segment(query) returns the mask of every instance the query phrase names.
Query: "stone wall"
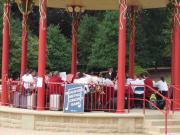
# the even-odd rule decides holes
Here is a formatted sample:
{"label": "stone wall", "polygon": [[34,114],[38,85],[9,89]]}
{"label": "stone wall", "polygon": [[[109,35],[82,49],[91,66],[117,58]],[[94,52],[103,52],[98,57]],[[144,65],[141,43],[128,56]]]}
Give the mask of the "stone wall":
{"label": "stone wall", "polygon": [[143,115],[135,114],[122,114],[108,113],[100,112],[94,113],[72,114],[66,114],[62,112],[42,111],[36,111],[21,109],[17,109],[4,107],[0,107],[0,126],[4,127],[19,128],[26,129],[39,130],[56,131],[67,132],[71,132],[104,133],[142,133],[143,131],[144,116]]}

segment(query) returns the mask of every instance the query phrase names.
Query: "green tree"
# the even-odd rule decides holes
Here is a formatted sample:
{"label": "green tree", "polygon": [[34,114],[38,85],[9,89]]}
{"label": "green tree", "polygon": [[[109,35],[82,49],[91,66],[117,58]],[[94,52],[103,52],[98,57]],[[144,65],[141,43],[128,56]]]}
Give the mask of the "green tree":
{"label": "green tree", "polygon": [[47,61],[47,65],[46,63],[48,69],[51,70],[56,70],[60,71],[61,70],[68,71],[70,69],[71,51],[71,47],[68,41],[61,33],[58,26],[50,25],[47,30]]}
{"label": "green tree", "polygon": [[[167,34],[169,35],[164,36],[163,31],[165,29],[165,25],[171,25],[167,19],[167,15],[166,10],[165,8],[162,9],[155,9],[143,10],[141,14],[138,17],[136,25],[136,63],[144,67],[152,67],[162,66],[166,63],[163,62],[168,60],[163,57],[163,54],[167,46],[167,42],[170,42],[168,41],[164,42],[166,37],[168,36],[171,37],[171,35]],[[166,40],[170,40],[169,38]],[[170,31],[169,28],[168,31]]]}
{"label": "green tree", "polygon": [[112,12],[107,12],[104,17],[103,21],[99,24],[99,28],[93,44],[92,45],[92,52],[90,58],[90,62],[89,64],[93,67],[106,68],[110,66],[115,67],[117,67],[117,55],[118,37],[118,12],[114,11]]}
{"label": "green tree", "polygon": [[83,70],[88,70],[89,66],[88,68],[88,65],[92,49],[92,45],[94,42],[95,37],[97,32],[98,32],[98,22],[96,17],[92,17],[92,16],[85,15],[82,19],[80,23],[80,25],[78,31],[78,62],[79,62],[78,64],[84,67]]}
{"label": "green tree", "polygon": [[[22,40],[21,33],[21,21],[16,19],[16,20],[11,17],[11,26],[10,39],[10,43],[9,60],[9,70],[10,74],[19,74],[20,70],[21,60],[21,38]],[[28,32],[28,42],[27,59],[27,67],[31,69],[37,69],[37,61],[38,57],[37,56],[38,44],[38,40],[36,36],[32,34],[32,33],[29,29]]]}

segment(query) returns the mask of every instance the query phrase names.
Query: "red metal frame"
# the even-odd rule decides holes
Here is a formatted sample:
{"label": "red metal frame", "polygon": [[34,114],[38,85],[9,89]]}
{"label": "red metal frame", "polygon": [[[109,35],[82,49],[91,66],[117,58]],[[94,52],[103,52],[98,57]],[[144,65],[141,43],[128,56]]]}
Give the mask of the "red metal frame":
{"label": "red metal frame", "polygon": [[131,8],[130,16],[131,14],[130,19],[130,36],[129,51],[129,69],[128,74],[130,78],[134,78],[134,71],[135,61],[134,63],[135,59],[135,8],[133,5]]}
{"label": "red metal frame", "polygon": [[78,17],[77,13],[74,12],[76,11],[73,11],[72,16],[72,55],[71,70],[71,74],[75,75],[77,71],[77,37],[78,23]]}
{"label": "red metal frame", "polygon": [[123,113],[124,111],[124,102],[125,88],[124,84],[125,80],[125,63],[126,47],[126,17],[127,5],[126,0],[119,0],[119,31],[118,48],[118,79],[118,86],[117,103],[117,113]]}
{"label": "red metal frame", "polygon": [[173,105],[172,110],[174,114],[174,111],[176,110],[180,110],[180,108],[176,108],[176,109],[173,107],[176,105],[180,106],[180,102],[179,102],[175,99],[175,95],[178,91],[179,94],[180,90],[180,84],[179,86],[175,85],[171,85],[170,84],[169,89],[172,88],[173,95],[172,99],[170,99]]}
{"label": "red metal frame", "polygon": [[4,8],[3,25],[3,37],[2,41],[3,39],[2,55],[2,103],[0,104],[4,105],[8,105],[9,101],[8,100],[8,88],[6,82],[8,79],[8,70],[9,54],[9,48],[10,32],[10,19],[9,21],[10,13],[10,5],[9,0],[6,0],[4,4]]}
{"label": "red metal frame", "polygon": [[42,87],[38,87],[38,99],[37,106],[38,110],[44,110],[44,104],[45,98],[44,100],[45,96],[44,97],[45,93],[45,75],[46,59],[46,32],[47,26],[46,22],[47,24],[46,12],[46,8],[47,0],[40,0],[40,18],[39,35],[39,41],[38,58],[38,77],[41,77],[42,79]]}
{"label": "red metal frame", "polygon": [[[173,68],[174,72],[173,73],[173,77],[174,85],[180,88],[179,86],[180,84],[180,59],[179,61],[180,55],[179,51],[180,49],[180,37],[179,39],[180,33],[180,18],[179,14],[180,8],[179,4],[177,2],[177,5],[175,5],[174,24],[174,33],[173,31],[174,39],[174,59],[173,63],[174,61]],[[180,103],[180,92],[178,91],[177,90],[174,94],[174,97],[176,101]],[[176,104],[173,105],[173,106],[175,110],[179,108],[180,108],[180,105]]]}
{"label": "red metal frame", "polygon": [[27,39],[27,33],[28,35],[27,30],[27,22],[28,14],[26,13],[22,13],[22,43],[21,58],[21,76],[23,76],[25,72],[27,64],[27,42],[28,44]]}

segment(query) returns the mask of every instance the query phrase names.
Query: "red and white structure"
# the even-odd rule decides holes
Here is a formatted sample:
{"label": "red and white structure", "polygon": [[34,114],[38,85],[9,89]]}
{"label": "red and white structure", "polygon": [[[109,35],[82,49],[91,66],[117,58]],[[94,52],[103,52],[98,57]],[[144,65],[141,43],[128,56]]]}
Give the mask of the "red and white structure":
{"label": "red and white structure", "polygon": [[[152,0],[148,3],[147,0],[106,0],[106,2],[103,0],[86,0],[86,2],[81,1],[77,0],[72,1],[60,0],[62,1],[52,0],[34,0],[35,4],[39,6],[40,11],[39,30],[39,38],[38,61],[38,77],[39,81],[42,81],[42,86],[38,86],[38,97],[37,110],[44,110],[45,86],[45,82],[46,56],[46,40],[47,20],[46,13],[47,7],[64,8],[68,9],[72,16],[72,54],[71,73],[76,75],[77,69],[77,40],[78,18],[78,14],[81,10],[83,8],[87,10],[119,10],[119,21],[118,38],[119,36],[118,45],[118,83],[117,106],[117,113],[124,113],[124,103],[125,87],[124,83],[125,81],[126,45],[126,15],[128,6],[132,7],[131,8],[131,32],[130,36],[129,65],[129,73],[130,77],[134,77],[135,38],[135,11],[136,7],[145,8],[153,8],[164,7],[168,4],[168,0]],[[8,62],[9,54],[10,24],[9,15],[10,17],[10,4],[9,0],[4,1],[3,31],[3,37],[2,60],[2,105],[8,105],[8,90],[6,81],[8,80]],[[173,47],[172,68],[173,78],[172,78],[174,85],[180,86],[180,53],[178,52],[180,49],[180,4],[176,3],[175,7],[173,31]],[[23,12],[22,33],[22,46],[21,69],[21,75],[25,72],[27,60],[26,55],[27,57],[27,12]],[[174,96],[176,101],[180,104],[180,92],[176,91]],[[180,107],[179,105],[175,104],[173,109],[179,109]],[[24,0],[26,4],[29,0]],[[17,3],[20,0],[16,0]]]}

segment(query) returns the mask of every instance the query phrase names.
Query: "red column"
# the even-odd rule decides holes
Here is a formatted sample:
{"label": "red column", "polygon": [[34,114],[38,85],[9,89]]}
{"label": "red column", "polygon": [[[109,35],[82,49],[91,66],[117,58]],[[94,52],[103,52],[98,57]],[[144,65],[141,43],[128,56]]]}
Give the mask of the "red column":
{"label": "red column", "polygon": [[22,21],[22,43],[21,58],[21,76],[25,73],[27,62],[27,21],[28,15],[25,13],[23,13],[22,16],[23,16]]}
{"label": "red column", "polygon": [[[175,85],[176,85],[179,90],[180,88],[180,52],[179,54],[180,48],[180,6],[178,5],[176,5],[175,10],[175,14],[174,18],[175,16],[174,27],[174,75],[173,73],[174,80],[173,80]],[[179,105],[180,103],[180,91],[177,90],[177,89],[173,89],[175,90],[174,98],[177,103],[179,103],[179,104],[174,104],[174,106],[173,106],[175,110],[180,110],[180,105]]]}
{"label": "red column", "polygon": [[74,74],[75,75],[77,71],[77,36],[78,22],[78,18],[75,12],[73,12],[72,15],[72,55],[71,70],[71,74]]}
{"label": "red column", "polygon": [[[44,80],[45,82],[45,73],[46,57],[46,32],[47,26],[46,22],[47,24],[46,15],[46,8],[47,0],[40,0],[40,17],[39,34],[39,40],[38,57],[38,82],[41,84],[42,83],[42,85],[38,86],[38,96],[37,109],[40,110],[44,110],[45,91],[45,85]],[[42,81],[41,80],[42,78]]]}
{"label": "red column", "polygon": [[119,0],[120,4],[119,2],[119,32],[118,49],[118,87],[117,104],[117,112],[121,113],[124,112],[124,106],[125,90],[125,61],[126,45],[126,13],[127,9],[126,0]]}
{"label": "red column", "polygon": [[128,74],[130,78],[134,78],[134,69],[135,63],[134,65],[135,61],[134,63],[135,59],[135,11],[134,7],[131,7],[131,11],[130,24],[130,37],[129,52],[129,69]]}
{"label": "red column", "polygon": [[175,17],[174,19],[175,16],[173,14],[172,23],[172,31],[171,40],[172,38],[171,43],[172,43],[171,50],[171,56],[172,54],[171,63],[171,84],[174,85],[174,62],[175,56],[174,58],[175,54],[174,56],[175,52],[174,47],[174,31],[175,25],[174,27],[175,22],[174,24]]}
{"label": "red column", "polygon": [[4,5],[4,9],[3,24],[3,39],[2,39],[3,41],[2,46],[3,44],[2,51],[2,100],[1,98],[2,102],[2,105],[8,105],[8,88],[7,84],[8,78],[8,65],[9,57],[8,59],[9,55],[9,48],[10,32],[10,22],[9,18],[10,14],[10,7],[9,0],[7,0]]}

